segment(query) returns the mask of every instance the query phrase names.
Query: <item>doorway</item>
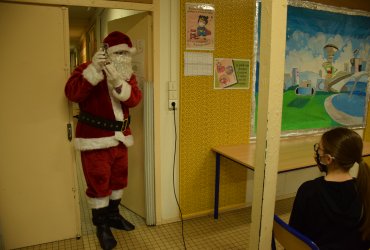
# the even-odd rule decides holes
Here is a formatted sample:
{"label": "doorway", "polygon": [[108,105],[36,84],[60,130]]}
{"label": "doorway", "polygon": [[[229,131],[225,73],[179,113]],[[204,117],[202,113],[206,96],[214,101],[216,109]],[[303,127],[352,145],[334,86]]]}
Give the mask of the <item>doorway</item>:
{"label": "doorway", "polygon": [[[143,93],[143,100],[138,106],[130,110],[131,118],[131,127],[135,142],[134,146],[129,147],[129,171],[128,186],[124,191],[121,203],[121,214],[135,224],[145,223],[154,219],[147,217],[147,199],[148,194],[146,193],[147,183],[146,169],[147,165],[144,161],[148,151],[144,136],[147,126],[144,126],[144,117],[146,113],[144,106],[145,90],[151,82],[152,77],[151,68],[151,15],[147,12],[118,9],[95,8],[78,6],[69,6],[70,35],[70,52],[71,70],[82,62],[89,61],[100,46],[101,42],[107,34],[114,30],[118,30],[128,35],[131,39],[134,47],[136,47],[138,52],[133,56],[133,65],[134,71],[137,77],[139,87]],[[82,235],[91,233],[94,228],[91,222],[91,213],[86,201],[86,194],[85,196],[86,184],[84,178],[80,161],[80,153],[76,151],[77,176],[79,189]],[[73,114],[75,115],[79,112],[77,104],[71,104]],[[154,175],[148,178],[154,179]]]}

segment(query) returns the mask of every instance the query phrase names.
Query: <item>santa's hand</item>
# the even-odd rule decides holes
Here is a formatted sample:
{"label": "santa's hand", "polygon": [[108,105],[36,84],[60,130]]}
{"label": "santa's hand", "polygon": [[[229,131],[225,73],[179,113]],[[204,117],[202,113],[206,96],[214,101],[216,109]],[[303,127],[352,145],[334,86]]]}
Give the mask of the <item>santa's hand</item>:
{"label": "santa's hand", "polygon": [[113,65],[114,64],[106,64],[103,69],[105,72],[107,76],[107,80],[110,85],[114,88],[116,88],[122,85],[123,81],[119,74]]}
{"label": "santa's hand", "polygon": [[100,72],[105,64],[107,60],[107,58],[105,52],[101,49],[95,53],[92,59],[92,64],[98,72]]}

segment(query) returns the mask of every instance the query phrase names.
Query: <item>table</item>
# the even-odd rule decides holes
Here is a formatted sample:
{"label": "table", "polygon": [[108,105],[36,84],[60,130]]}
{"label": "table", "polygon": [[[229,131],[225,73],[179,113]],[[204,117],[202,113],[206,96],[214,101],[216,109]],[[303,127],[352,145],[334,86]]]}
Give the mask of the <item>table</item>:
{"label": "table", "polygon": [[[307,168],[313,167],[317,165],[314,159],[314,152],[313,145],[320,141],[320,136],[311,136],[309,137],[287,138],[281,139],[280,144],[278,169],[278,173],[282,173]],[[220,169],[220,160],[221,156],[229,159],[253,171],[254,171],[254,163],[256,143],[252,142],[247,144],[225,145],[213,147],[212,149],[216,154],[215,198],[214,207],[214,218],[218,219],[219,193]],[[363,151],[363,156],[370,156],[370,142],[364,142]]]}

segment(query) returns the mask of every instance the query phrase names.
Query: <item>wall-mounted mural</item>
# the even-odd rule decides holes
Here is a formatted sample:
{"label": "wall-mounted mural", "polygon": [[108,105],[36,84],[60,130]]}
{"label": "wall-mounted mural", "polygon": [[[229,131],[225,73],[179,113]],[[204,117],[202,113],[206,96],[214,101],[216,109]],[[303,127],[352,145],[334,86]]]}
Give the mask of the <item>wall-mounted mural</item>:
{"label": "wall-mounted mural", "polygon": [[[338,126],[364,126],[364,119],[366,107],[370,67],[370,12],[368,16],[339,13],[329,11],[317,10],[300,7],[288,6],[285,63],[282,123],[282,131],[290,131],[328,128]],[[256,94],[259,86],[256,86]]]}

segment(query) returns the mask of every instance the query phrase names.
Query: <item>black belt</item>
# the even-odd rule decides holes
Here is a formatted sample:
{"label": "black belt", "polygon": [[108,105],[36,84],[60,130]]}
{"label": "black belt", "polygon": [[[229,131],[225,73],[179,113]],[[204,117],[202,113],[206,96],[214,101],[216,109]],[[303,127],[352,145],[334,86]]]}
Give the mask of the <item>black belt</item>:
{"label": "black belt", "polygon": [[80,112],[79,115],[73,116],[78,119],[79,122],[85,123],[91,126],[96,127],[102,129],[113,131],[120,131],[124,132],[128,127],[130,123],[130,116],[122,121],[115,121],[96,116],[93,115],[85,112]]}

